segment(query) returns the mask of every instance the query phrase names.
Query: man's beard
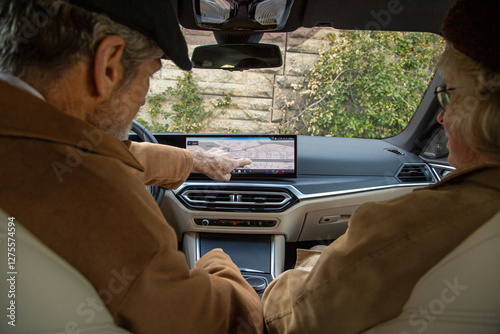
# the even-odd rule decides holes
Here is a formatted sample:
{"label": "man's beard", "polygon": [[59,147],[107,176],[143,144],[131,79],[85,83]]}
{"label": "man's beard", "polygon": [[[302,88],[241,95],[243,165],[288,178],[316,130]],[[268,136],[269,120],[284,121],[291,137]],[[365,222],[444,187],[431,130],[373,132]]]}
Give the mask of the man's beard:
{"label": "man's beard", "polygon": [[108,101],[97,107],[94,113],[88,116],[87,121],[98,128],[118,139],[122,141],[127,140],[129,132],[131,128],[131,121],[129,121],[131,106],[125,102],[123,89],[119,89],[113,92]]}

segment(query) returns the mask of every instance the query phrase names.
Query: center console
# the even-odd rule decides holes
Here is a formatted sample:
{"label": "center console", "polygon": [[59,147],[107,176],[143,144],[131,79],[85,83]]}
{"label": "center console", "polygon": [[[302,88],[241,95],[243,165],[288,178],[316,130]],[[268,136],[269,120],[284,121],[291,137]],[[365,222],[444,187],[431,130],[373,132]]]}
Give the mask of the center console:
{"label": "center console", "polygon": [[[267,285],[284,270],[285,248],[285,235],[271,234],[280,224],[280,219],[272,214],[282,212],[298,201],[297,197],[288,189],[266,185],[271,181],[283,181],[297,176],[297,135],[238,135],[188,134],[168,137],[174,142],[163,143],[186,148],[189,152],[209,151],[215,148],[229,153],[235,158],[251,158],[251,164],[232,170],[231,183],[217,184],[206,182],[207,176],[197,173],[190,174],[189,182],[173,192],[179,203],[183,204],[185,211],[180,213],[181,217],[176,217],[172,221],[189,221],[189,232],[183,234],[183,249],[190,267],[194,268],[197,260],[212,249],[220,248],[229,255],[247,281],[261,295]],[[255,187],[257,180],[261,185]],[[173,211],[180,211],[176,206]],[[188,217],[182,217],[185,212]]]}
{"label": "center console", "polygon": [[231,257],[233,261],[239,268],[243,276],[259,295],[261,295],[269,283],[278,275],[283,272],[284,264],[285,240],[283,235],[234,234],[205,233],[185,233],[183,240],[183,249],[190,267],[194,269],[196,261],[209,251],[216,248],[220,248]]}

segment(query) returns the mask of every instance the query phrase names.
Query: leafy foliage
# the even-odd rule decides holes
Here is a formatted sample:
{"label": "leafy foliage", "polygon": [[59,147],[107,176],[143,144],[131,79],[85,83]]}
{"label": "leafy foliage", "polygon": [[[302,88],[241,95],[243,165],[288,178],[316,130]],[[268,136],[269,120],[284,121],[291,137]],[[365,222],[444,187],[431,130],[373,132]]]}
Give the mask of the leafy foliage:
{"label": "leafy foliage", "polygon": [[[138,117],[135,119],[140,123],[145,126],[151,131],[156,132],[163,132],[170,131],[177,132],[194,133],[202,129],[211,118],[216,111],[223,114],[224,110],[232,105],[232,94],[228,93],[222,98],[218,99],[212,103],[210,108],[205,108],[203,99],[199,93],[199,87],[194,80],[192,76],[192,72],[186,72],[177,78],[177,82],[175,87],[170,87],[166,90],[160,93],[150,94],[146,95],[146,101],[149,108],[148,112],[151,118],[150,122]],[[165,103],[173,100],[174,102],[171,107],[172,112],[165,111]]]}
{"label": "leafy foliage", "polygon": [[346,137],[381,138],[395,135],[404,129],[418,106],[432,76],[437,59],[444,49],[444,41],[436,35],[417,33],[385,32],[342,31],[337,34],[329,34],[331,49],[323,53],[311,72],[307,80],[307,89],[304,93],[308,106],[292,117],[300,118],[300,122],[292,122],[301,125],[287,131],[291,132],[314,135]]}
{"label": "leafy foliage", "polygon": [[168,94],[177,99],[177,103],[172,105],[172,109],[175,113],[168,114],[168,116],[172,122],[171,126],[171,131],[190,132],[197,132],[203,125],[203,121],[213,113],[211,111],[207,111],[203,105],[203,99],[198,92],[199,87],[194,81],[192,77],[192,72],[187,72],[179,79],[175,88],[170,87],[167,91]]}
{"label": "leafy foliage", "polygon": [[146,97],[146,101],[150,107],[148,111],[150,116],[154,118],[155,117],[161,112],[162,107],[162,103],[166,101],[167,100],[166,93],[167,92],[160,92],[162,93],[147,95]]}

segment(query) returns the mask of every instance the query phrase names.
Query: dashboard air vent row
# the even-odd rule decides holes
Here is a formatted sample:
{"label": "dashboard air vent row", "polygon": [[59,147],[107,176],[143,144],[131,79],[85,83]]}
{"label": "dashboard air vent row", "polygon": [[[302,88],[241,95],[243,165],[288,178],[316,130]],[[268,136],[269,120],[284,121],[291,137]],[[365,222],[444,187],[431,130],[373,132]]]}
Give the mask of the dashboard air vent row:
{"label": "dashboard air vent row", "polygon": [[282,211],[291,205],[298,199],[286,190],[278,189],[257,189],[253,190],[238,188],[240,189],[211,189],[203,188],[189,187],[180,191],[177,196],[188,208],[196,210],[236,211],[246,211],[263,212]]}
{"label": "dashboard air vent row", "polygon": [[396,176],[398,180],[404,183],[432,183],[436,182],[432,172],[427,164],[404,164],[399,171]]}

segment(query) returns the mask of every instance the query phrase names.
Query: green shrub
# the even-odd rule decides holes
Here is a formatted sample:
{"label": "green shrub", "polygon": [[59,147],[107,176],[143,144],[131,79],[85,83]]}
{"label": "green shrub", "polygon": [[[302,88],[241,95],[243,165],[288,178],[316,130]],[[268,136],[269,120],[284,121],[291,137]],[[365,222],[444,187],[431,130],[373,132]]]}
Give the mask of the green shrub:
{"label": "green shrub", "polygon": [[303,124],[288,131],[297,133],[324,136],[378,138],[388,137],[397,134],[405,128],[416,110],[434,72],[436,60],[444,49],[444,40],[437,35],[417,33],[385,32],[341,31],[338,35],[330,34],[331,48],[322,54],[307,79],[307,87],[304,93],[307,103],[303,110],[291,117],[300,118],[300,122],[286,119],[287,124]]}
{"label": "green shrub", "polygon": [[[224,114],[225,109],[229,108],[232,104],[232,93],[226,93],[223,97],[218,99],[208,108],[205,107],[203,98],[199,95],[199,87],[192,77],[192,72],[184,72],[177,80],[176,86],[167,88],[165,91],[158,93],[151,93],[146,96],[146,100],[149,114],[151,118],[149,122],[139,117],[136,120],[153,132],[165,132],[169,131],[174,132],[195,133],[201,130],[212,118],[216,114]],[[170,108],[173,112],[166,112],[165,103],[170,103],[174,101]]]}

